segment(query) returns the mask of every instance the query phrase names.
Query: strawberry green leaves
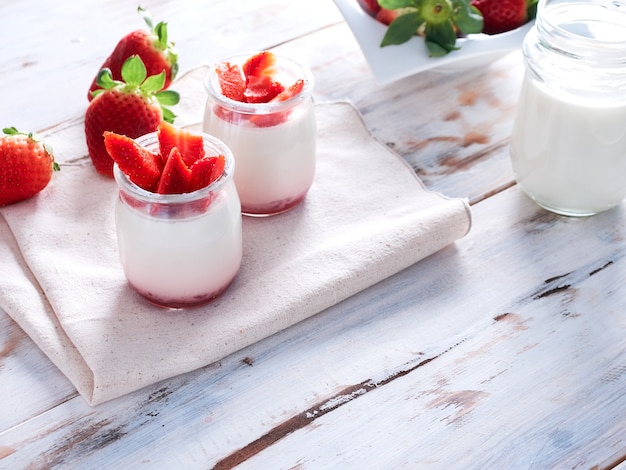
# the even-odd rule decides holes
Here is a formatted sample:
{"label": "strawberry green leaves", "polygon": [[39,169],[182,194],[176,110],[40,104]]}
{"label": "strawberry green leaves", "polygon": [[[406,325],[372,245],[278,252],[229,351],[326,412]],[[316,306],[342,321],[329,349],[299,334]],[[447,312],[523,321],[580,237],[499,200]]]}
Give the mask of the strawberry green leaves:
{"label": "strawberry green leaves", "polygon": [[180,97],[178,92],[168,89],[162,90],[165,83],[165,73],[164,71],[156,75],[147,76],[147,70],[141,58],[137,55],[133,55],[126,60],[122,66],[121,72],[122,80],[113,80],[110,69],[106,68],[102,69],[98,74],[96,81],[97,85],[101,88],[95,90],[91,93],[94,97],[108,90],[119,87],[126,92],[132,92],[137,90],[144,96],[154,96],[161,106],[163,114],[163,119],[172,124],[176,116],[168,107],[179,103]]}
{"label": "strawberry green leaves", "polygon": [[478,10],[470,4],[470,0],[378,0],[381,7],[392,10],[401,10],[402,14],[395,19],[389,26],[381,43],[381,47],[405,43],[413,37],[416,33],[424,36],[425,42],[431,57],[439,57],[457,49],[456,40],[459,34],[463,35],[482,32],[483,23],[482,16]]}

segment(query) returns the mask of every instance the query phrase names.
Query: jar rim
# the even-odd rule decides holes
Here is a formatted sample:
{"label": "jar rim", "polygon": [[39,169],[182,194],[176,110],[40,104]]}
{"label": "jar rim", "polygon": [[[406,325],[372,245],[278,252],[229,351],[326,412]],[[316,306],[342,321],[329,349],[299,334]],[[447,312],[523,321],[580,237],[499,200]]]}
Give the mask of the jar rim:
{"label": "jar rim", "polygon": [[271,102],[265,103],[245,103],[226,97],[222,93],[216,71],[216,67],[220,64],[227,62],[232,64],[241,65],[249,58],[261,52],[261,51],[234,55],[224,57],[216,61],[210,65],[204,81],[204,87],[209,96],[219,105],[242,114],[270,114],[291,109],[295,106],[308,99],[312,94],[314,83],[314,77],[309,67],[286,56],[272,52],[276,56],[277,64],[283,68],[288,70],[290,74],[304,80],[304,86],[301,92],[294,96],[284,101]]}
{"label": "jar rim", "polygon": [[626,1],[622,0],[599,1],[595,0],[540,0],[537,12],[536,28],[540,31],[540,35],[549,43],[565,52],[580,53],[583,57],[614,58],[621,58],[626,61],[626,16]]}
{"label": "jar rim", "polygon": [[[206,149],[218,155],[223,155],[225,159],[225,165],[224,170],[220,176],[214,181],[208,185],[195,191],[187,193],[169,194],[163,194],[152,192],[142,188],[131,181],[129,177],[114,163],[113,170],[114,178],[120,189],[145,202],[167,204],[181,204],[205,198],[209,195],[222,189],[234,173],[235,163],[233,154],[229,147],[219,139],[206,133],[201,133]],[[135,139],[136,143],[150,150],[154,150],[154,147],[158,146],[158,132],[151,132]]]}

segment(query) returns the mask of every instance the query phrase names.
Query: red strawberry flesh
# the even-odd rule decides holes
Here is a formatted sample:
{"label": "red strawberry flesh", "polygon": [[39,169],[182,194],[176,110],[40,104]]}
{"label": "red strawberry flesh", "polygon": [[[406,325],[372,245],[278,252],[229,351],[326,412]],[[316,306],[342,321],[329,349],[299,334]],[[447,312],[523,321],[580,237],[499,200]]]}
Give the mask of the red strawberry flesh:
{"label": "red strawberry flesh", "polygon": [[159,125],[157,130],[161,156],[165,159],[169,156],[173,148],[177,148],[180,153],[185,164],[189,167],[195,162],[205,156],[204,145],[204,141],[202,135],[179,128],[163,120]]}
{"label": "red strawberry flesh", "polygon": [[515,29],[521,26],[528,20],[526,0],[472,0],[471,4],[479,10],[482,14],[484,23],[483,30],[484,34],[497,34]]}
{"label": "red strawberry flesh", "polygon": [[206,187],[218,179],[224,171],[225,165],[225,160],[224,156],[220,155],[218,156],[206,156],[193,164],[191,168],[191,177],[190,190],[193,191]]}
{"label": "red strawberry flesh", "polygon": [[241,70],[237,65],[234,65],[227,62],[216,65],[216,72],[220,85],[222,93],[226,97],[236,101],[243,102],[244,100],[244,93],[246,86],[245,79]]}
{"label": "red strawberry flesh", "polygon": [[156,192],[160,194],[180,194],[190,192],[189,189],[191,177],[191,172],[183,160],[182,154],[174,146],[171,150],[166,162],[160,179],[157,187]]}
{"label": "red strawberry flesh", "polygon": [[263,51],[249,58],[244,64],[242,68],[245,76],[247,78],[254,76],[271,76],[276,74],[275,64],[276,62],[276,56],[271,52],[267,51]]}
{"label": "red strawberry flesh", "polygon": [[284,86],[269,76],[250,76],[248,80],[246,88],[244,92],[244,98],[247,103],[266,103],[284,91]]}
{"label": "red strawberry flesh", "polygon": [[[290,111],[283,111],[281,112],[276,112],[268,114],[261,114],[253,115],[249,120],[258,127],[268,127],[275,126],[287,120],[290,114]],[[270,103],[287,101],[302,92],[305,84],[304,80],[298,79],[295,83],[276,96],[270,101]]]}
{"label": "red strawberry flesh", "polygon": [[154,192],[157,187],[163,167],[163,163],[160,155],[151,152],[135,142],[132,138],[111,132],[106,131],[104,134],[104,144],[108,153],[112,159],[129,179],[138,186],[146,190]]}

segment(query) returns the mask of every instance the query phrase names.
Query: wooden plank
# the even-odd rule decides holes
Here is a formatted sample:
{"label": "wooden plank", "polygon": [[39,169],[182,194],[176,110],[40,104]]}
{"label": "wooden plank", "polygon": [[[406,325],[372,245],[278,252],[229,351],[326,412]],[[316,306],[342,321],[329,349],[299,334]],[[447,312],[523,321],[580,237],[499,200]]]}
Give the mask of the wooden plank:
{"label": "wooden plank", "polygon": [[60,403],[77,396],[76,390],[67,379],[47,358],[23,331],[4,311],[0,310],[0,385],[0,429],[0,433],[54,407]]}
{"label": "wooden plank", "polygon": [[[475,226],[468,237],[407,270],[317,316],[209,366],[95,408],[89,407],[11,319],[0,311],[0,468],[94,467],[143,465],[194,468],[242,462],[239,468],[420,467],[471,467],[608,468],[626,459],[626,322],[624,318],[624,207],[589,219],[567,219],[538,210],[516,187],[499,192],[513,183],[506,149],[523,66],[517,52],[470,76],[428,72],[382,88],[374,81],[352,35],[330,0],[315,2],[240,1],[235,10],[229,0],[181,3],[155,0],[145,4],[157,19],[167,18],[182,52],[182,71],[236,51],[274,46],[310,64],[316,76],[316,100],[351,99],[374,134],[405,157],[430,188],[474,201]],[[85,92],[94,72],[119,36],[142,22],[123,2],[48,3],[27,0],[0,4],[0,17],[14,20],[3,24],[4,54],[0,56],[0,119],[7,125],[38,129],[80,121],[86,105]],[[42,99],[43,90],[56,85],[57,90]]]}
{"label": "wooden plank", "polygon": [[347,25],[342,24],[321,30],[283,45],[278,50],[301,57],[304,62],[311,64],[315,77],[315,95],[318,100],[349,99],[358,108],[373,135],[404,157],[429,188],[454,197],[467,197],[472,204],[513,183],[508,151],[510,134],[524,70],[519,52],[510,53],[484,68],[462,72],[445,72],[437,70],[422,73],[385,86],[376,83],[358,46]]}
{"label": "wooden plank", "polygon": [[316,317],[231,356],[215,366],[183,376],[88,411],[80,399],[74,399],[3,434],[3,445],[16,451],[4,459],[8,465],[25,466],[53,462],[67,462],[96,467],[109,461],[127,465],[149,461],[198,468],[229,458],[246,462],[241,468],[331,467],[341,462],[373,465],[434,463],[442,467],[460,461],[473,468],[514,463],[552,467],[563,461],[588,467],[623,456],[626,416],[626,323],[621,315],[625,302],[619,288],[624,282],[624,247],[613,242],[625,228],[624,208],[589,219],[567,219],[542,212],[515,188],[477,205],[474,231],[464,240]]}
{"label": "wooden plank", "polygon": [[[0,116],[3,126],[12,125],[21,129],[37,131],[83,114],[87,104],[86,94],[92,80],[102,63],[122,36],[146,25],[136,11],[137,4],[120,1],[94,2],[42,2],[35,0],[25,0],[18,2],[0,2],[0,18],[4,18],[0,35],[3,45],[3,53],[0,57],[0,98],[2,105]],[[235,52],[268,48],[343,20],[332,0],[310,2],[278,2],[267,0],[239,0],[235,6],[230,0],[192,1],[184,3],[153,0],[141,3],[152,15],[155,21],[168,21],[169,38],[177,44],[181,73]]]}

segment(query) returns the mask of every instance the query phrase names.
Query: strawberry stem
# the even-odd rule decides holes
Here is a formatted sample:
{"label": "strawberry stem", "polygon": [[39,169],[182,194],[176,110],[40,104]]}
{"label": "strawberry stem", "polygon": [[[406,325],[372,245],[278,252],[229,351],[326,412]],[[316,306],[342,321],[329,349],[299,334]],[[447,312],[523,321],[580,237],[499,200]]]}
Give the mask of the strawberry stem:
{"label": "strawberry stem", "polygon": [[396,18],[388,27],[380,46],[397,45],[407,42],[416,34],[424,35],[426,45],[431,57],[443,56],[450,52],[459,48],[456,43],[458,33],[464,34],[481,33],[483,26],[483,18],[479,11],[470,4],[470,0],[378,0],[379,5],[383,8],[393,10],[402,9],[403,13]]}

